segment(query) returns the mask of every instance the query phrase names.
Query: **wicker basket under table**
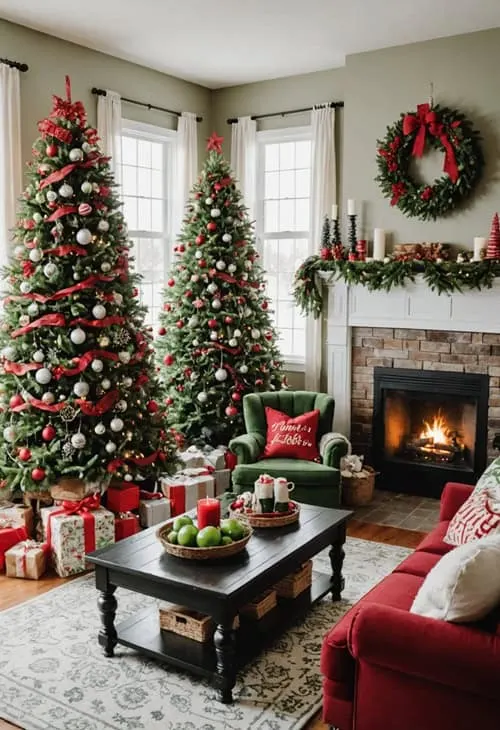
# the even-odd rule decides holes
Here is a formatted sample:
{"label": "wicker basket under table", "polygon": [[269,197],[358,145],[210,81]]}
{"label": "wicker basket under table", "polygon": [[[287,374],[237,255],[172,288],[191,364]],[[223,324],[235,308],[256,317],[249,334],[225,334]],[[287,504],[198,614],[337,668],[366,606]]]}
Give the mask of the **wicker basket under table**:
{"label": "wicker basket under table", "polygon": [[274,608],[277,606],[277,595],[275,590],[271,589],[262,593],[240,609],[240,614],[247,619],[258,620],[262,618]]}
{"label": "wicker basket under table", "polygon": [[[194,640],[198,642],[203,643],[211,640],[215,630],[215,623],[211,617],[188,608],[181,606],[166,604],[159,608],[160,624],[160,628]],[[239,618],[237,615],[233,624],[234,631],[239,627]]]}
{"label": "wicker basket under table", "polygon": [[294,599],[304,591],[310,587],[312,582],[312,561],[310,560],[302,565],[300,569],[290,574],[273,586],[279,598]]}

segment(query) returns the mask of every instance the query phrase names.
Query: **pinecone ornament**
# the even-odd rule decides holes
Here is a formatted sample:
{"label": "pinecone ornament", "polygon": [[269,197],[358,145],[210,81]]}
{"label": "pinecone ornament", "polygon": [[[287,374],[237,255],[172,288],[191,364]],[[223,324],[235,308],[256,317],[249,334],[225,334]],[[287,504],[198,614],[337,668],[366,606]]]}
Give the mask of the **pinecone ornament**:
{"label": "pinecone ornament", "polygon": [[500,226],[498,212],[493,216],[490,234],[488,241],[485,258],[490,259],[500,259]]}

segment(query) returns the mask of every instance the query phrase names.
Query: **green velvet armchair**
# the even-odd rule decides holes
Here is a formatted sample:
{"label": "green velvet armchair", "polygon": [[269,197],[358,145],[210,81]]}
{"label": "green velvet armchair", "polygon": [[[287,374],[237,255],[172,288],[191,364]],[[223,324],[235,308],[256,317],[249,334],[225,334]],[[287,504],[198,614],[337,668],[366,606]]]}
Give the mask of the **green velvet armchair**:
{"label": "green velvet armchair", "polygon": [[[283,476],[294,483],[293,499],[304,503],[334,508],[340,506],[341,498],[340,460],[348,452],[348,442],[343,436],[331,434],[335,403],[333,398],[327,394],[302,391],[284,391],[247,394],[243,399],[243,414],[247,433],[230,440],[229,449],[237,456],[238,462],[233,473],[233,490],[238,494],[245,491],[253,491],[255,482],[260,474],[266,473],[274,477]],[[322,439],[325,447],[320,449],[321,463],[289,458],[261,458],[265,446],[267,429],[265,406],[284,412],[292,418],[319,408],[320,414],[317,437],[318,445]]]}

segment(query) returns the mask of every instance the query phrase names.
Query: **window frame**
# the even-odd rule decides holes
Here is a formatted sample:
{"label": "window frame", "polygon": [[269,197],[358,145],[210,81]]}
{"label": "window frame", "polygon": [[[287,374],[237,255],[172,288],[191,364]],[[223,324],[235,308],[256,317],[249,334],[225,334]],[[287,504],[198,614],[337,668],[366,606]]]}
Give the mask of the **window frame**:
{"label": "window frame", "polygon": [[[308,231],[290,231],[268,232],[264,231],[264,194],[265,177],[264,173],[265,155],[265,147],[269,144],[303,141],[312,141],[312,128],[309,124],[300,126],[258,131],[257,135],[257,164],[256,187],[256,223],[255,228],[256,246],[262,260],[264,256],[264,239],[272,240],[305,238],[310,239],[311,233],[311,225]],[[306,353],[301,357],[295,357],[288,355],[284,361],[285,369],[291,372],[305,372],[305,365]]]}
{"label": "window frame", "polygon": [[[173,189],[175,177],[175,148],[177,137],[177,131],[158,126],[125,118],[122,118],[121,131],[122,137],[126,136],[162,144],[163,148],[163,158],[162,183],[165,194],[163,201],[162,212],[165,225],[163,232],[158,232],[131,228],[126,218],[129,239],[141,239],[163,240],[165,248],[164,253],[163,280],[161,287],[163,291],[172,261],[172,249],[174,236],[172,228],[173,224]],[[121,197],[124,198],[123,182],[120,186]],[[157,323],[152,317],[151,322],[153,329]],[[121,167],[125,164],[122,156]]]}

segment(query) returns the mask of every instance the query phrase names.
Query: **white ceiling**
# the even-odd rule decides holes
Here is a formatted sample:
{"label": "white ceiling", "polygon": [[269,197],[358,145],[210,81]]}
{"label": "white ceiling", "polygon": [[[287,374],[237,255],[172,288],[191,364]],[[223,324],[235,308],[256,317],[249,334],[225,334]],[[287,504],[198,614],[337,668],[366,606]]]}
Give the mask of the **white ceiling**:
{"label": "white ceiling", "polygon": [[0,15],[4,18],[70,41],[212,88],[258,81],[343,66],[345,55],[500,26],[500,0],[85,0],[0,0]]}

